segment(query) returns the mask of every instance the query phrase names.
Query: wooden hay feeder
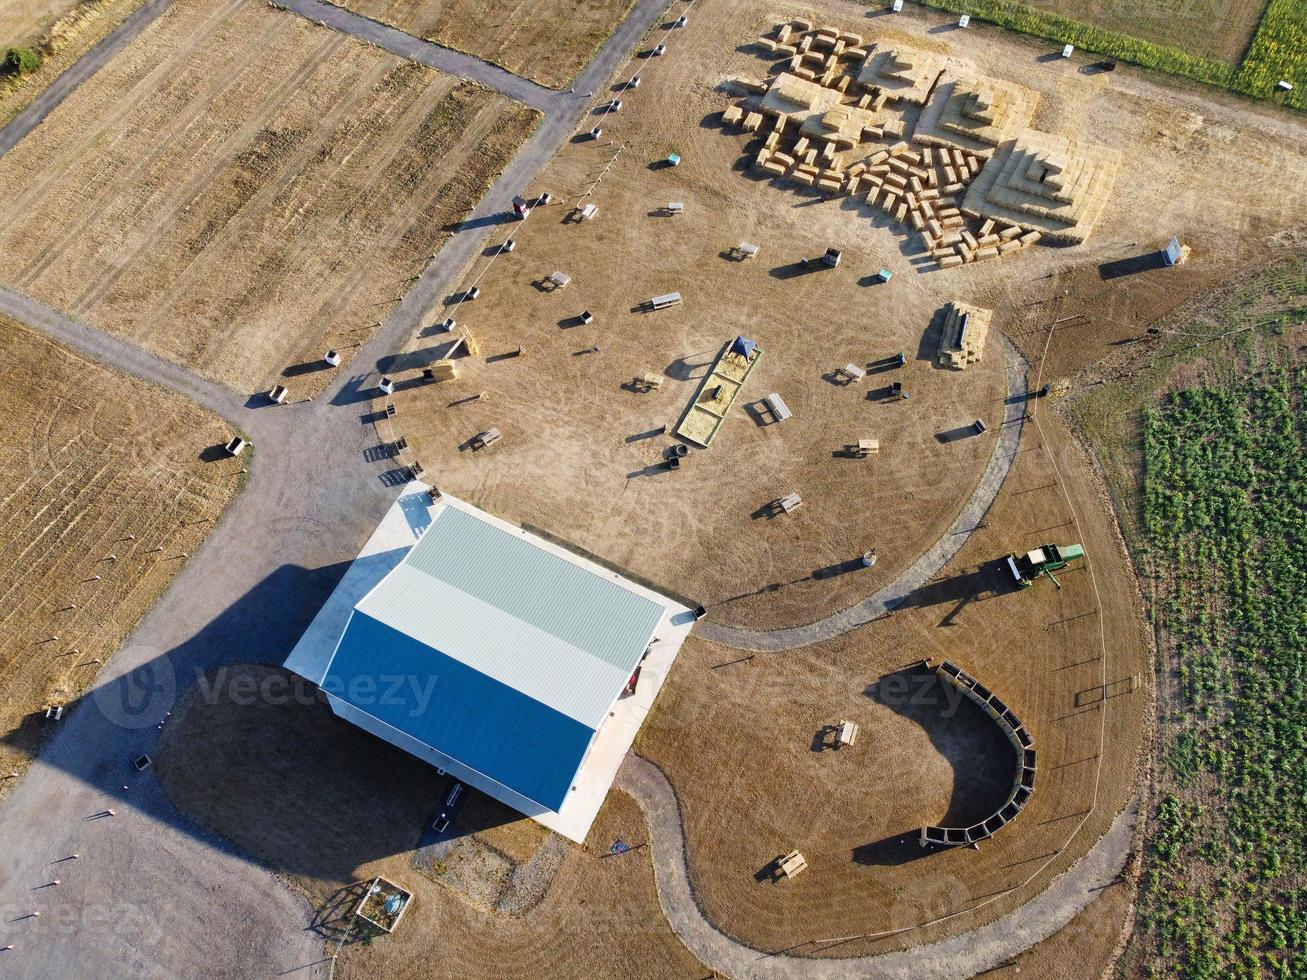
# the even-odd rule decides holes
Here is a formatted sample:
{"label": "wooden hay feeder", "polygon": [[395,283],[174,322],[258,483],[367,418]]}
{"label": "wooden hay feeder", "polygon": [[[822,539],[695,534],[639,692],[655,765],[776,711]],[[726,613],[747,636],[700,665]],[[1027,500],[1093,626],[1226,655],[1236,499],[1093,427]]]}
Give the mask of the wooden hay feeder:
{"label": "wooden hay feeder", "polygon": [[339,366],[341,362],[341,354],[336,350],[328,350],[324,356],[324,361],[330,366]]}
{"label": "wooden hay feeder", "polygon": [[227,453],[233,457],[237,457],[243,452],[247,445],[246,440],[238,436],[231,439],[224,447]]}
{"label": "wooden hay feeder", "polygon": [[268,393],[268,397],[271,402],[275,404],[284,404],[288,397],[288,389],[283,385],[278,384],[271,389]]}

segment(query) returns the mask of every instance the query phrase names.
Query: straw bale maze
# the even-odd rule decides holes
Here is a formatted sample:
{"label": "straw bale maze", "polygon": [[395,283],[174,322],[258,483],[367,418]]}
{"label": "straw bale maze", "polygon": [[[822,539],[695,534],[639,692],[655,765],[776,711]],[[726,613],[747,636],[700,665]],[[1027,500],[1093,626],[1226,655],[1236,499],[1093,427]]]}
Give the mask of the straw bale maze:
{"label": "straw bale maze", "polygon": [[1042,239],[1074,245],[1087,239],[1111,196],[1120,152],[1030,128],[1040,95],[1019,84],[986,76],[959,60],[896,41],[864,40],[863,36],[797,19],[776,26],[773,38],[760,38],[755,50],[773,62],[770,82],[736,77],[733,86],[749,94],[723,113],[723,125],[764,137],[751,163],[758,173],[833,196],[852,195],[919,235],[937,267],[945,269],[1014,254]]}

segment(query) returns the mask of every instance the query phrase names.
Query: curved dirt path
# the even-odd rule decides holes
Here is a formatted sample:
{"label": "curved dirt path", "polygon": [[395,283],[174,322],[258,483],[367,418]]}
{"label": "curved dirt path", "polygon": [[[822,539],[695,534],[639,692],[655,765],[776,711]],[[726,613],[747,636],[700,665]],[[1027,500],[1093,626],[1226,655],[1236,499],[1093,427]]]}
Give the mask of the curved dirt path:
{"label": "curved dirt path", "polygon": [[1017,453],[1026,411],[1028,366],[1023,356],[1005,336],[1001,335],[1007,378],[1004,418],[998,439],[984,474],[949,530],[892,582],[861,602],[809,624],[761,631],[710,621],[702,621],[695,632],[701,637],[726,646],[760,652],[780,652],[827,640],[863,625],[892,611],[913,592],[926,584],[955,556],[984,518],[1004,482]]}
{"label": "curved dirt path", "polygon": [[[666,919],[691,953],[712,970],[730,977],[793,980],[837,980],[851,976],[911,980],[952,980],[989,971],[1056,932],[1081,912],[1120,875],[1127,859],[1137,817],[1137,803],[1127,807],[1089,852],[1030,901],[992,923],[940,941],[895,952],[852,958],[819,958],[764,952],[729,938],[704,916],[693,893],[678,797],[662,772],[649,761],[630,755],[619,772],[616,785],[635,798],[645,812],[651,832],[652,858],[659,901]],[[815,953],[823,948],[812,943],[802,948]]]}

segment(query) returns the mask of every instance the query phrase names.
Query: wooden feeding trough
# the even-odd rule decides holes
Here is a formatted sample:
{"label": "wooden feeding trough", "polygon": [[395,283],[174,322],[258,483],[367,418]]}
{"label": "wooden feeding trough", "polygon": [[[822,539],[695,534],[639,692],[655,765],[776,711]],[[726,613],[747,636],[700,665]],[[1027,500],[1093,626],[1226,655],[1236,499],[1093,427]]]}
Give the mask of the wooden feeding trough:
{"label": "wooden feeding trough", "polygon": [[786,879],[792,878],[808,868],[806,860],[798,850],[794,850],[780,858],[778,864],[779,869]]}
{"label": "wooden feeding trough", "polygon": [[239,456],[244,450],[248,444],[246,440],[238,436],[234,436],[224,447],[229,456],[235,457]]}
{"label": "wooden feeding trough", "polygon": [[268,393],[268,399],[275,404],[284,404],[288,397],[288,389],[283,385],[277,384]]}
{"label": "wooden feeding trough", "polygon": [[837,739],[836,748],[845,745],[851,746],[855,744],[859,729],[857,725],[853,722],[848,720],[841,720],[837,732]]}
{"label": "wooden feeding trough", "polygon": [[387,395],[393,394],[395,386],[393,379],[383,376],[380,380],[378,387],[381,392]]}
{"label": "wooden feeding trough", "polygon": [[549,284],[551,289],[561,289],[570,284],[571,280],[570,276],[560,271],[556,271],[551,273],[547,276],[545,281]]}
{"label": "wooden feeding trough", "polygon": [[333,349],[326,352],[323,359],[325,363],[332,367],[339,366],[341,362],[341,356],[339,351]]}
{"label": "wooden feeding trough", "polygon": [[386,933],[392,933],[397,926],[412,900],[412,893],[382,877],[377,877],[370,884],[354,910],[354,915]]}

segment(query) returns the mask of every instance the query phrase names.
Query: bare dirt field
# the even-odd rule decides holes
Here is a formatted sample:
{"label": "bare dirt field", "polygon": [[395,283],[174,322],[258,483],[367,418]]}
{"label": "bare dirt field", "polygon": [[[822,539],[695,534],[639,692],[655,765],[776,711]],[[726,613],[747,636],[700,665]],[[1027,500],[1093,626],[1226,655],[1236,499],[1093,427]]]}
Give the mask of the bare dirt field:
{"label": "bare dirt field", "polygon": [[[681,60],[647,66],[646,80],[619,115],[590,117],[606,129],[603,139],[569,144],[537,183],[559,200],[492,238],[517,237],[519,248],[495,258],[476,302],[431,310],[428,328],[386,370],[406,384],[453,344],[437,324],[450,313],[475,336],[484,358],[459,358],[457,380],[398,391],[395,427],[441,486],[511,520],[538,527],[708,608],[715,618],[757,627],[805,623],[882,587],[945,531],[974,487],[994,448],[1006,388],[1001,344],[994,338],[983,361],[962,372],[936,368],[933,323],[951,292],[924,288],[886,231],[830,202],[791,194],[735,172],[742,144],[708,125],[721,98],[710,89],[720,72],[690,73]],[[666,470],[664,424],[674,428],[722,347],[739,333],[759,342],[763,353],[709,449],[693,449],[678,472]],[[727,57],[706,31],[674,34],[678,59]],[[902,351],[906,368],[877,365],[862,381],[843,383],[836,372],[849,362],[865,367]],[[833,245],[845,251],[839,268],[808,272],[797,264]],[[598,205],[597,217],[581,223],[568,219],[573,205],[612,160],[588,202]],[[505,437],[486,452],[467,449],[469,437],[493,425]],[[638,309],[650,296],[681,291],[684,304],[653,312]],[[762,399],[779,392],[794,417],[774,423]],[[759,257],[741,262],[725,254],[742,240],[761,244]],[[879,455],[856,459],[847,449],[861,438],[879,439]],[[777,514],[772,503],[795,490],[804,502],[793,514]],[[572,277],[567,287],[547,291],[540,281],[556,270]],[[659,390],[642,391],[635,378],[648,370],[664,379]],[[887,397],[893,380],[906,385],[909,401]],[[977,437],[967,427],[978,417],[996,425]],[[684,158],[675,169],[657,165],[674,149]],[[869,571],[857,559],[873,548],[880,559]],[[685,203],[684,214],[659,213],[671,200]],[[896,273],[887,285],[873,279],[883,265]],[[665,100],[693,94],[667,112]],[[484,390],[486,401],[461,401]]]}
{"label": "bare dirt field", "polygon": [[493,63],[548,87],[559,88],[573,78],[623,19],[635,0],[551,0],[545,3],[508,2],[472,0],[335,0],[339,5],[402,30]]}
{"label": "bare dirt field", "polygon": [[76,316],[121,335],[242,391],[265,388],[286,371],[294,394],[310,394],[325,384],[320,358],[329,346],[348,354],[382,319],[407,281],[445,237],[445,226],[468,210],[529,131],[537,114],[481,88],[401,60],[253,0],[230,0],[216,6],[180,0],[120,55],[82,87],[0,162],[0,184],[13,189],[0,208],[0,279]]}
{"label": "bare dirt field", "polygon": [[1218,0],[1143,2],[1139,0],[1103,0],[1090,4],[1073,0],[1024,0],[1029,6],[1075,20],[1161,44],[1169,45],[1198,56],[1217,58],[1233,64],[1240,63],[1268,0]]}
{"label": "bare dirt field", "polygon": [[0,318],[0,404],[0,468],[6,475],[0,499],[0,725],[0,772],[22,769],[35,751],[48,725],[42,708],[72,702],[93,682],[101,664],[113,652],[207,534],[240,484],[240,463],[235,459],[204,462],[200,453],[230,437],[223,423],[189,402],[96,365],[6,319]]}
{"label": "bare dirt field", "polygon": [[[725,77],[764,74],[768,67],[746,45],[798,7],[757,12],[711,3],[697,9],[691,30],[675,33],[667,57],[645,61],[643,87],[623,93],[624,109],[589,117],[604,136],[568,145],[537,184],[560,200],[495,237],[515,236],[520,247],[467,271],[484,291],[475,303],[432,309],[427,330],[386,369],[415,386],[398,394],[399,417],[383,438],[402,433],[439,484],[513,520],[539,526],[658,585],[704,603],[715,618],[761,627],[808,621],[876,591],[945,530],[978,479],[994,437],[939,441],[977,417],[993,419],[1003,396],[999,342],[993,336],[984,362],[962,374],[934,368],[931,314],[951,298],[997,308],[994,324],[1039,361],[1050,321],[1061,320],[1042,380],[1054,380],[1106,352],[1252,252],[1268,250],[1267,234],[1301,211],[1302,199],[1275,190],[1304,164],[1297,123],[1169,93],[1131,75],[1089,76],[1038,58],[1038,47],[997,29],[928,34],[941,15],[869,19],[854,5],[830,5],[829,20],[872,37],[903,37],[1039,91],[1036,126],[1120,148],[1126,160],[1099,228],[1082,247],[1027,249],[1015,257],[945,271],[921,272],[922,239],[847,196],[830,199],[741,172],[757,141],[719,127],[719,113],[733,100],[717,88]],[[693,450],[681,472],[661,470],[663,424],[676,423],[720,346],[738,332],[758,340],[766,352],[710,450]],[[450,313],[477,338],[483,358],[459,359],[460,378],[434,386],[417,383],[418,368],[445,354],[452,340],[435,326]],[[1193,256],[1179,268],[1109,278],[1112,262],[1153,252],[1174,233],[1193,246]],[[825,378],[847,361],[864,363],[902,349],[909,368],[841,388]],[[830,245],[845,249],[837,270],[795,276],[793,263]],[[566,223],[566,214],[601,172],[604,177],[586,200],[600,209],[590,222]],[[908,403],[866,400],[866,393],[901,377],[913,397]],[[684,293],[685,305],[657,312],[632,312],[645,299],[674,289]],[[780,392],[795,418],[771,425],[759,400],[770,391]],[[865,460],[843,458],[843,445],[862,437],[880,438],[881,455]],[[796,489],[805,502],[793,515],[763,517],[767,503]],[[471,452],[467,438],[493,425],[505,435],[490,451]],[[762,245],[758,259],[734,263],[721,254],[742,239]],[[632,379],[647,369],[666,377],[658,392],[633,391]],[[573,277],[567,288],[547,293],[535,284],[556,269]],[[871,547],[881,560],[870,572],[850,562]],[[655,163],[672,150],[684,157],[680,167],[658,169]],[[896,273],[884,286],[867,283],[883,264]],[[676,218],[656,214],[672,199],[687,205]],[[578,326],[585,309],[596,321]]]}
{"label": "bare dirt field", "polygon": [[[186,812],[291,880],[318,909],[319,932],[336,938],[358,894],[355,884],[379,874],[412,890],[416,899],[395,934],[372,944],[346,943],[334,975],[408,977],[476,975],[492,964],[500,976],[611,976],[635,962],[643,976],[702,976],[702,972],[659,913],[647,851],[641,847],[621,857],[608,856],[608,845],[619,836],[636,846],[646,840],[642,813],[631,799],[616,791],[608,798],[586,848],[572,848],[541,901],[522,917],[488,912],[454,890],[434,882],[412,866],[413,849],[450,781],[428,766],[335,717],[296,680],[273,668],[249,666],[208,678],[215,694],[206,697],[198,685],[174,714],[159,753],[156,769],[170,798]],[[480,797],[475,811],[464,810],[454,833],[471,835],[506,854],[522,855],[541,846],[544,835],[538,826]],[[303,786],[313,802],[288,808],[285,797],[289,786]],[[227,772],[241,772],[241,793],[228,792]],[[247,684],[274,696],[248,696]]]}
{"label": "bare dirt field", "polygon": [[63,72],[126,19],[145,0],[22,0],[5,4],[0,10],[0,52],[12,44],[23,44],[39,49],[43,55],[42,67],[27,75],[0,78],[0,126],[7,122],[26,106]]}
{"label": "bare dirt field", "polygon": [[[1031,898],[1092,845],[1132,795],[1150,698],[1148,649],[1133,579],[1106,502],[1087,473],[1087,462],[1049,412],[1041,420],[1048,444],[1034,428],[1027,433],[1005,491],[954,563],[892,615],[827,643],[739,662],[739,652],[691,638],[635,749],[667,772],[682,802],[695,889],[710,919],[738,938],[767,949],[909,926],[974,905],[1047,869],[1015,894],[941,928],[837,946],[828,955],[848,956],[924,941],[977,925]],[[987,715],[948,698],[944,687],[907,668],[924,657],[951,659],[1005,699],[1035,736],[1040,773],[1033,799],[1015,821],[976,851],[960,848],[936,854],[918,847],[917,830],[924,823],[964,824],[985,818],[1000,805],[1011,779],[1011,750]],[[1083,563],[1060,573],[1061,591],[1045,580],[1027,592],[1013,592],[995,560],[1046,541],[1083,543],[1093,565],[1102,607]],[[761,883],[755,878],[779,855],[798,848],[810,870],[791,882]],[[837,751],[819,748],[820,730],[845,718],[861,726],[857,744]],[[1097,696],[1104,676],[1111,696],[1104,702]],[[1076,525],[1062,487],[1075,503]]]}

